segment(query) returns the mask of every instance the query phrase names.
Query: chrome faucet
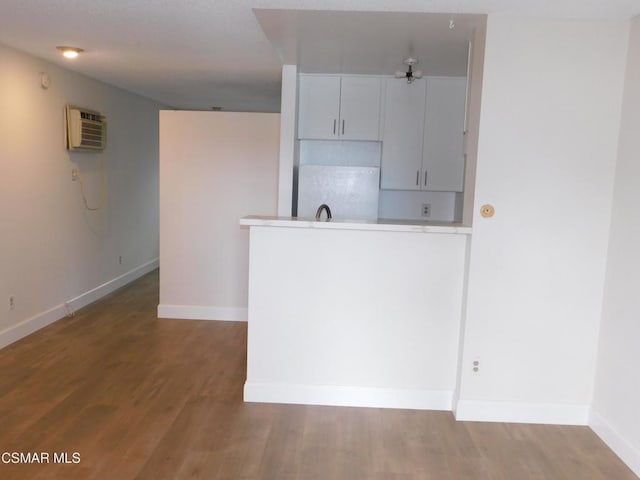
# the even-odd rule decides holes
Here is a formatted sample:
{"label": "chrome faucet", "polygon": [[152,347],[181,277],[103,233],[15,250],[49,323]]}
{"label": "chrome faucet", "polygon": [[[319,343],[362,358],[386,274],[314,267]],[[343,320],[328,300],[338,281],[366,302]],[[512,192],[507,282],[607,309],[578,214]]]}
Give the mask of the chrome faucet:
{"label": "chrome faucet", "polygon": [[318,207],[318,208],[316,212],[316,216],[315,217],[317,221],[319,221],[323,210],[327,212],[327,217],[326,221],[327,221],[331,220],[332,216],[331,211],[328,205],[324,204],[323,204]]}

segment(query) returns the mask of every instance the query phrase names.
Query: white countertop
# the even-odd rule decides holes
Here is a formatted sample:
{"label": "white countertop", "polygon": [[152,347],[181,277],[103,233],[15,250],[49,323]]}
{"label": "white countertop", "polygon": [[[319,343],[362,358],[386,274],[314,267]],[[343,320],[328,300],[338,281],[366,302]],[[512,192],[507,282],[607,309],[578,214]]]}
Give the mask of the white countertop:
{"label": "white countertop", "polygon": [[434,233],[459,234],[471,235],[472,228],[461,223],[443,222],[425,222],[406,220],[379,219],[375,220],[352,220],[332,219],[328,221],[319,221],[309,218],[262,216],[247,216],[240,219],[240,225],[249,226],[285,227],[294,228],[312,228],[342,230],[392,231],[397,232]]}

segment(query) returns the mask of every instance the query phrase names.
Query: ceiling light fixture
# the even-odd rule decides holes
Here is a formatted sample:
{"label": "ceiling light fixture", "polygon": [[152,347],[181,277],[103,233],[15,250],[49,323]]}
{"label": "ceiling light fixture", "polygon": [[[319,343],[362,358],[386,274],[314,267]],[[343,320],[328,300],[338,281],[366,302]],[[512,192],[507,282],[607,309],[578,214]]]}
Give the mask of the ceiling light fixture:
{"label": "ceiling light fixture", "polygon": [[397,78],[406,78],[407,83],[411,84],[414,80],[422,77],[423,75],[422,71],[419,70],[413,71],[413,66],[419,63],[418,60],[412,57],[409,57],[405,59],[404,58],[403,63],[408,66],[407,72],[400,71],[396,71],[395,76]]}
{"label": "ceiling light fixture", "polygon": [[64,57],[70,59],[76,58],[82,52],[84,52],[84,50],[80,48],[68,46],[56,46],[57,50],[61,51]]}

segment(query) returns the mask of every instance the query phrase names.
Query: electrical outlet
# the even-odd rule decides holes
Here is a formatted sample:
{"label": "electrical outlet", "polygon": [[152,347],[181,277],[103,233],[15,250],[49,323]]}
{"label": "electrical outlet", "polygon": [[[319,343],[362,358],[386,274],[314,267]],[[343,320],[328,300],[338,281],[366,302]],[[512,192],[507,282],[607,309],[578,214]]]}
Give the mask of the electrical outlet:
{"label": "electrical outlet", "polygon": [[12,295],[8,297],[8,306],[9,310],[14,310],[15,308],[15,297]]}
{"label": "electrical outlet", "polygon": [[119,264],[122,264],[123,262],[123,257],[121,256],[119,256]]}
{"label": "electrical outlet", "polygon": [[77,181],[78,177],[78,170],[74,168],[71,172],[71,178],[73,182]]}
{"label": "electrical outlet", "polygon": [[432,205],[424,203],[426,204],[422,204],[421,216],[424,217],[430,217],[431,210],[431,206]]}
{"label": "electrical outlet", "polygon": [[475,358],[472,363],[472,370],[475,375],[478,375],[480,372],[480,360],[479,358]]}

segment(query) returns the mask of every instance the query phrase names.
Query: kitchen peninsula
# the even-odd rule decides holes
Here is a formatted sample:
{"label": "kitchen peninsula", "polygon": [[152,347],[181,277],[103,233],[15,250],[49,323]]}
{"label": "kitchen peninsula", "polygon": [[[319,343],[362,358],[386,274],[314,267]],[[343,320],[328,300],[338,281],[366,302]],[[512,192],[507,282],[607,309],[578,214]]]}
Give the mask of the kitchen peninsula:
{"label": "kitchen peninsula", "polygon": [[248,364],[244,395],[245,401],[451,410],[457,372],[466,246],[471,229],[460,224],[373,220],[365,221],[334,220],[325,222],[285,217],[245,217],[239,222],[250,229],[249,293],[248,306]]}
{"label": "kitchen peninsula", "polygon": [[[429,77],[407,80],[384,75],[304,74],[285,66],[283,76],[278,217],[245,217],[239,222],[250,230],[249,251],[247,377],[244,390],[244,401],[451,410],[457,381],[467,245],[471,229],[459,222],[463,217],[464,166],[463,135],[465,125],[466,77]],[[329,205],[334,216],[329,222],[309,219],[323,203]]]}

